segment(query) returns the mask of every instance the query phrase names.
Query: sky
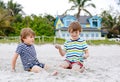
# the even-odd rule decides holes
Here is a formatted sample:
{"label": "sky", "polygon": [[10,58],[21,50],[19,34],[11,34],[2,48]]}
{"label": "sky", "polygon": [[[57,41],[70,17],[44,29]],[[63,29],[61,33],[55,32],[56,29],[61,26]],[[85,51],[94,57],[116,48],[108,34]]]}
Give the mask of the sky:
{"label": "sky", "polygon": [[[12,1],[20,4],[23,6],[23,10],[27,16],[28,15],[34,14],[37,15],[44,14],[46,13],[51,15],[54,16],[60,15],[64,13],[65,11],[66,10],[70,8],[72,4],[68,2],[70,0],[14,0]],[[120,10],[120,8],[119,8],[117,4],[116,6],[115,0],[92,0],[92,4],[93,2],[96,6],[96,8],[92,8],[92,7],[87,8],[88,10],[89,11],[93,14],[91,15],[96,15],[101,13],[103,9],[104,10],[108,10],[110,7],[110,6],[114,7],[114,9]],[[74,15],[77,11],[78,10],[76,10],[72,11],[71,11],[66,14]],[[10,0],[3,0],[5,3],[9,1]],[[84,15],[85,14],[83,11],[81,15]]]}

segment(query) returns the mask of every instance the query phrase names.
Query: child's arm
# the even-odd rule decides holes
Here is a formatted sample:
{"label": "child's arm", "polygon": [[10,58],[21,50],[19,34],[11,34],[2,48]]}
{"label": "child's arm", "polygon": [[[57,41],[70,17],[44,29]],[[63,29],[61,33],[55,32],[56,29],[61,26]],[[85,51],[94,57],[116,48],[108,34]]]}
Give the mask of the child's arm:
{"label": "child's arm", "polygon": [[60,45],[55,45],[55,48],[59,50],[60,55],[63,56],[67,53],[63,50],[62,49]]}
{"label": "child's arm", "polygon": [[83,58],[86,59],[90,56],[89,55],[88,49],[86,50],[85,51],[85,56],[84,54]]}
{"label": "child's arm", "polygon": [[15,67],[17,58],[18,58],[18,54],[16,53],[15,53],[12,59],[11,68],[12,66],[12,71],[15,71]]}

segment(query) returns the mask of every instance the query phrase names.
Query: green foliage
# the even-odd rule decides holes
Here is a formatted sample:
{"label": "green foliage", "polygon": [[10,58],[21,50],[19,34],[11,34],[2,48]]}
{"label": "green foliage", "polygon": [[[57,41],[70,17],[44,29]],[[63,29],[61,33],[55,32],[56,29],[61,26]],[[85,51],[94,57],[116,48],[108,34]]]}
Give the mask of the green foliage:
{"label": "green foliage", "polygon": [[41,16],[33,16],[32,19],[31,23],[30,21],[30,26],[36,33],[36,35],[43,36],[41,35],[49,36],[53,36],[54,34],[53,22],[49,21],[50,20],[46,18]]}
{"label": "green foliage", "polygon": [[12,17],[9,11],[10,10],[4,9],[0,7],[0,36],[8,36],[10,32],[11,33],[14,29],[11,27],[11,23],[14,19],[14,17]]}
{"label": "green foliage", "polygon": [[102,23],[102,29],[108,29],[106,30],[110,33],[108,33],[108,37],[111,37],[111,35],[117,36],[115,35],[120,35],[120,23],[119,19],[120,21],[120,16],[113,16],[111,13],[111,11],[107,11],[105,10],[101,13]]}
{"label": "green foliage", "polygon": [[14,35],[15,31],[17,33],[15,28],[12,26],[14,22],[15,24],[16,21],[20,21],[19,18],[20,20],[19,12],[22,11],[22,8],[20,4],[14,3],[13,4],[13,0],[9,0],[11,1],[8,1],[7,5],[2,1],[0,1],[0,28],[1,32],[0,30],[0,36],[7,36]]}
{"label": "green foliage", "polygon": [[13,15],[15,16],[21,12],[23,7],[19,4],[17,3],[13,3],[13,0],[9,0],[11,1],[8,1],[7,6],[7,8],[11,10]]}
{"label": "green foliage", "polygon": [[37,36],[44,36],[42,35],[49,36],[54,36],[54,28],[53,24],[54,26],[54,21],[52,20],[51,22],[50,19],[47,18],[47,16],[41,17],[43,16],[30,15],[32,16],[26,16],[21,18],[20,21],[18,21],[12,24],[12,25],[14,28],[15,29],[14,36],[18,36],[20,32],[21,29],[27,27],[28,27],[32,28],[35,32]]}
{"label": "green foliage", "polygon": [[0,8],[6,8],[5,3],[4,2],[0,0]]}

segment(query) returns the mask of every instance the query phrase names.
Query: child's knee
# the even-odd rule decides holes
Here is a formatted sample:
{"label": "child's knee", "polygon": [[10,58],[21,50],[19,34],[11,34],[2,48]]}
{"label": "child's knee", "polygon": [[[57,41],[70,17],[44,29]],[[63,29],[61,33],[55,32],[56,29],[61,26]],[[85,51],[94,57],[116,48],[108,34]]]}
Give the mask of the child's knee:
{"label": "child's knee", "polygon": [[78,71],[79,69],[80,71],[80,66],[77,64],[73,64],[72,66],[72,70]]}
{"label": "child's knee", "polygon": [[65,69],[68,67],[62,64],[59,66]]}
{"label": "child's knee", "polygon": [[65,69],[67,69],[69,66],[69,64],[65,63],[63,63],[59,66]]}
{"label": "child's knee", "polygon": [[42,69],[41,67],[37,66],[33,66],[31,70],[31,72],[39,73]]}

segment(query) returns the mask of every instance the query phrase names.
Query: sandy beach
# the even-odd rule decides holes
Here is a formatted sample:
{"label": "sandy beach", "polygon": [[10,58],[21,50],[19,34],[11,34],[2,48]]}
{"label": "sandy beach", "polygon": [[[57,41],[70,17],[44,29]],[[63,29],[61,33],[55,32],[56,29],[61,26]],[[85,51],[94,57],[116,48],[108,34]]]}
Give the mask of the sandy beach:
{"label": "sandy beach", "polygon": [[59,65],[64,59],[64,57],[61,57],[58,52],[52,44],[39,45],[35,45],[36,50],[39,61],[49,65],[50,67],[51,68],[47,71],[50,73],[54,70],[56,70],[58,71],[58,75],[56,76],[51,76],[46,73],[47,72],[36,73],[28,72],[24,71],[22,66],[20,58],[18,58],[16,68],[16,72],[11,72],[11,59],[15,51],[18,44],[14,43],[9,43],[11,44],[0,44],[0,82],[120,82],[120,61],[119,63],[120,57],[120,46],[118,45],[105,45],[93,46],[89,46],[89,50],[90,56],[87,60],[86,59],[84,64],[86,68],[86,70],[82,73],[76,72],[69,69],[63,69],[59,67]]}

